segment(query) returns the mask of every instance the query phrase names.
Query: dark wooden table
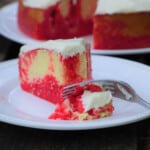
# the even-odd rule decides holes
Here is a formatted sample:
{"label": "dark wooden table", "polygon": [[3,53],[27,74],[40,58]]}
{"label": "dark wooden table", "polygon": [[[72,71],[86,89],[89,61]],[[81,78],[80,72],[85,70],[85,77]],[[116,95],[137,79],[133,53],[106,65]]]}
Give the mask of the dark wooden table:
{"label": "dark wooden table", "polygon": [[[28,128],[7,124],[0,121],[0,150],[150,150],[150,119],[146,119],[132,124],[116,127],[103,129],[88,130],[82,131],[63,131],[41,130]],[[0,39],[0,60],[3,61],[12,59],[18,57],[19,47],[20,49],[21,44],[17,43],[5,38],[1,34]],[[150,65],[150,54],[139,54],[135,55],[126,55],[114,56],[118,57],[136,61],[149,65]],[[14,0],[1,0],[0,5],[1,7],[8,3]]]}

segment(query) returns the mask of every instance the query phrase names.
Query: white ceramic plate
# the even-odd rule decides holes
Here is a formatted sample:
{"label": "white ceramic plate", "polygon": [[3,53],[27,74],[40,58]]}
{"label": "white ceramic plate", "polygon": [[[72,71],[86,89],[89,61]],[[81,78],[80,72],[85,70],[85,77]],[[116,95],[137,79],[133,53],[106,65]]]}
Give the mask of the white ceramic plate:
{"label": "white ceramic plate", "polygon": [[[55,130],[83,130],[90,129],[105,128],[123,125],[139,121],[149,117],[150,115],[150,110],[143,107],[138,104],[127,102],[120,99],[113,98],[113,102],[115,107],[115,110],[112,116],[101,119],[98,119],[90,121],[71,121],[51,120],[47,119],[52,112],[55,107],[53,104],[49,103],[21,90],[19,85],[17,65],[17,59],[12,61],[8,61],[0,64],[0,68],[1,72],[0,77],[0,121],[21,126],[29,127],[33,128]],[[107,79],[105,78],[122,80],[130,83],[139,94],[141,96],[145,99],[150,102],[150,91],[149,93],[150,85],[150,67],[139,63],[134,62],[116,58],[105,56],[92,56],[92,60],[93,74],[94,79]]]}
{"label": "white ceramic plate", "polygon": [[[20,31],[17,24],[17,8],[18,4],[17,3],[13,3],[8,5],[7,5],[3,8],[0,11],[0,33],[7,38],[19,43],[24,44],[32,43],[36,42],[40,42],[38,41],[33,39],[27,36]],[[94,50],[93,48],[92,53],[95,54],[114,55],[120,55],[137,54],[146,53],[150,53],[150,48],[140,48],[142,49],[137,49],[119,50]],[[84,37],[87,41],[91,42],[92,40],[92,36],[88,36]]]}

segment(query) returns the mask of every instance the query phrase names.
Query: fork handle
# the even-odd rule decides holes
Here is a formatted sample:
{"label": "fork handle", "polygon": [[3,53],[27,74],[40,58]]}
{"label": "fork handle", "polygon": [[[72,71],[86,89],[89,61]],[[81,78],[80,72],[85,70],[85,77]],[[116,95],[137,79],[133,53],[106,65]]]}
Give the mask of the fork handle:
{"label": "fork handle", "polygon": [[144,99],[137,95],[136,98],[137,102],[150,110],[150,103],[144,100]]}

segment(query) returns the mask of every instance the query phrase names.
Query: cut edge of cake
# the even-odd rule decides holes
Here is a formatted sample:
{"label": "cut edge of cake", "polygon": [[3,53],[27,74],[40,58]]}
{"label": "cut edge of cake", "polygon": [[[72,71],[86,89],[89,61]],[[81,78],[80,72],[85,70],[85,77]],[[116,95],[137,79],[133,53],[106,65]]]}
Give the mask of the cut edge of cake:
{"label": "cut edge of cake", "polygon": [[49,101],[53,103],[58,103],[64,100],[62,94],[62,90],[64,86],[82,81],[91,79],[92,77],[90,48],[89,44],[85,42],[81,37],[80,39],[56,40],[51,40],[49,41],[31,45],[26,45],[21,48],[19,58],[19,73],[20,81],[22,89],[39,97]]}

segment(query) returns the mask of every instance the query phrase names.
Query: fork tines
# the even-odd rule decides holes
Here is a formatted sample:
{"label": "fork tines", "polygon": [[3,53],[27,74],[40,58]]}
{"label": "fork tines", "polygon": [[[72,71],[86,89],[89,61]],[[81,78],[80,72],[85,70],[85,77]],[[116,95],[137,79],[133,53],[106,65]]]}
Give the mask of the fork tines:
{"label": "fork tines", "polygon": [[115,90],[115,86],[114,83],[110,83],[112,82],[108,83],[104,82],[106,83],[102,83],[102,87],[106,90],[112,91],[111,92]]}
{"label": "fork tines", "polygon": [[87,81],[85,81],[77,83],[70,85],[64,87],[63,90],[63,97],[65,98],[69,96],[70,95],[72,94],[70,93],[73,93],[76,87],[81,86],[83,86],[93,81],[91,80]]}
{"label": "fork tines", "polygon": [[111,80],[87,80],[89,81],[85,81],[81,82],[66,86],[65,88],[64,86],[63,93],[63,97],[66,98],[73,93],[76,87],[79,86],[83,86],[90,83],[94,83],[98,84],[104,88],[105,90],[110,91],[113,95],[115,93],[115,89],[117,85],[118,84],[116,84]]}

